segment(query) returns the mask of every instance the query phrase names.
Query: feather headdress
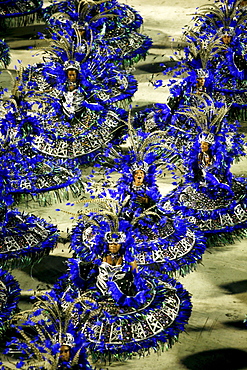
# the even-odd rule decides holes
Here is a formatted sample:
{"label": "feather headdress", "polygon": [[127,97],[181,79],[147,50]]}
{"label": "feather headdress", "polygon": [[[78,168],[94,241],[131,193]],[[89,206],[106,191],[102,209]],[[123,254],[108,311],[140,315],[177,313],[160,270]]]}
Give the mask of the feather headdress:
{"label": "feather headdress", "polygon": [[[76,216],[83,221],[85,226],[90,228],[90,232],[92,226],[96,226],[102,237],[104,242],[108,244],[111,243],[124,243],[130,239],[132,240],[132,226],[136,224],[142,218],[152,215],[160,218],[160,216],[153,210],[154,206],[149,208],[141,213],[138,217],[134,217],[131,222],[127,221],[121,217],[122,208],[126,205],[112,198],[103,198],[101,199],[94,199],[84,200],[77,203],[82,203],[86,206],[75,213],[63,210],[61,211]],[[88,230],[83,235],[82,239],[86,244],[91,241],[92,236]]]}
{"label": "feather headdress", "polygon": [[[82,217],[87,223],[95,225],[97,224],[98,227],[101,227],[100,223],[95,221],[95,220],[88,217],[87,214],[92,213],[95,215],[103,216],[103,218],[107,223],[109,227],[109,231],[106,231],[104,238],[107,243],[113,242],[118,243],[124,243],[126,240],[126,236],[124,232],[120,230],[120,225],[119,216],[121,209],[119,203],[113,199],[109,199],[105,198],[106,199],[93,199],[82,201],[86,207],[78,211],[77,215]],[[93,208],[88,208],[89,204],[93,205]]]}
{"label": "feather headdress", "polygon": [[[64,26],[62,21],[61,27],[54,27],[53,22],[51,30],[52,38],[53,39],[49,47],[44,48],[45,55],[44,56],[46,61],[48,56],[53,59],[57,58],[59,62],[65,62],[66,57],[68,61],[78,61],[82,63],[86,60],[91,51],[94,37],[94,31],[92,27],[92,24],[102,18],[112,18],[118,16],[109,12],[114,10],[114,6],[101,12],[98,6],[99,4],[110,2],[101,0],[96,2],[92,0],[81,0],[75,4],[75,10],[74,14],[77,14],[77,20],[75,21],[65,13],[60,12],[52,14],[52,19],[57,20],[61,23],[61,18],[69,23],[69,27]],[[97,6],[97,14],[92,16],[88,17],[92,9]],[[82,36],[81,31],[82,29],[87,30],[87,41]],[[55,26],[58,26],[57,21]],[[76,40],[73,40],[75,36]]]}
{"label": "feather headdress", "polygon": [[[92,0],[79,0],[77,9],[79,16],[79,22],[83,23],[93,7],[99,5],[103,3],[107,4],[111,4],[109,0],[94,1]],[[105,6],[106,10],[101,12],[100,12],[94,16],[90,17],[90,19],[86,21],[88,25],[102,18],[112,18],[117,16],[117,14],[113,14],[109,12],[113,10],[114,10],[116,6],[110,6],[112,7],[108,10]]]}
{"label": "feather headdress", "polygon": [[[118,234],[121,227],[120,217],[121,211],[124,205],[118,201],[112,198],[101,198],[99,199],[91,199],[83,200],[76,203],[79,204],[84,204],[85,207],[77,211],[77,213],[70,212],[63,210],[61,211],[75,216],[76,216],[80,219],[82,219],[87,223],[95,226],[100,228],[100,222],[93,219],[88,214],[93,214],[101,216],[105,219],[110,228],[111,234]],[[151,208],[142,213],[141,217],[148,215]],[[137,221],[134,219],[130,224],[133,224]],[[92,207],[89,206],[92,205]]]}
{"label": "feather headdress", "polygon": [[202,140],[213,144],[214,140],[214,136],[218,134],[221,129],[223,120],[229,109],[226,104],[216,102],[208,95],[205,93],[202,95],[192,94],[195,98],[197,102],[197,106],[184,106],[179,109],[177,113],[187,117],[189,119],[193,120],[195,124],[199,129],[199,131],[202,135],[200,140]]}
{"label": "feather headdress", "polygon": [[193,15],[197,18],[202,18],[210,22],[213,27],[217,30],[220,28],[228,29],[233,26],[236,27],[245,22],[247,18],[246,12],[239,12],[239,6],[242,0],[234,0],[236,1],[228,0],[222,0],[217,4],[209,4],[211,5],[206,4],[198,7],[197,12]]}
{"label": "feather headdress", "polygon": [[45,62],[50,61],[56,61],[62,64],[69,61],[73,61],[79,63],[84,63],[91,51],[93,40],[93,36],[91,31],[90,36],[90,41],[83,40],[79,31],[76,27],[74,31],[76,35],[76,40],[73,39],[73,35],[64,28],[62,35],[60,31],[53,29],[53,38],[49,46],[42,49],[44,54],[43,58]]}
{"label": "feather headdress", "polygon": [[103,154],[98,155],[97,159],[99,163],[103,163],[119,173],[125,174],[128,173],[132,173],[138,170],[143,170],[145,174],[149,173],[151,168],[157,170],[164,165],[164,158],[171,155],[169,137],[168,131],[157,130],[150,133],[146,133],[140,129],[134,129],[131,118],[131,112],[129,111],[128,121],[122,121],[127,127],[126,144],[123,146],[106,147]]}
{"label": "feather headdress", "polygon": [[[198,33],[191,29],[185,32],[183,38],[185,43],[184,52],[185,56],[178,57],[178,53],[174,53],[175,58],[178,62],[178,65],[174,68],[168,70],[168,74],[175,77],[180,75],[184,73],[188,73],[192,71],[198,72],[200,74],[203,69],[204,73],[204,77],[208,77],[208,64],[215,56],[219,51],[227,49],[227,46],[222,43],[218,35],[202,37]],[[196,77],[201,77],[200,75]]]}
{"label": "feather headdress", "polygon": [[217,35],[210,37],[205,38],[201,38],[197,33],[192,30],[190,30],[185,33],[185,36],[189,53],[188,57],[192,60],[195,59],[199,59],[201,63],[202,68],[205,69],[207,68],[208,61],[213,59],[215,55],[220,51],[218,50],[222,50],[226,49],[226,46],[222,44],[222,43]]}
{"label": "feather headdress", "polygon": [[[17,367],[26,370],[31,369],[33,365],[36,368],[40,368],[48,370],[56,370],[60,361],[60,347],[65,344],[71,348],[69,365],[72,367],[77,364],[84,365],[87,370],[92,369],[87,361],[84,348],[85,344],[85,338],[75,329],[72,318],[75,307],[79,302],[84,311],[81,315],[82,322],[90,316],[95,314],[94,305],[94,301],[81,295],[72,302],[66,302],[66,305],[62,305],[60,299],[53,294],[46,294],[42,299],[37,297],[32,310],[22,312],[16,315],[12,321],[18,323],[17,331],[19,334],[18,338],[12,338],[8,351],[14,350],[22,353],[24,357],[17,365]],[[32,328],[31,334],[27,329]],[[83,354],[83,364],[79,361],[82,361],[82,352]]]}

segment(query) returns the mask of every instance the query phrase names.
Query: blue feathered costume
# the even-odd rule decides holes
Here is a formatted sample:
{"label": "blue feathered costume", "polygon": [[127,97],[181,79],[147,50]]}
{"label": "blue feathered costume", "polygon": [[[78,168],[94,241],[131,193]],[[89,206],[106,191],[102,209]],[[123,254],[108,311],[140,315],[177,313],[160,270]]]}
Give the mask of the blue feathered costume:
{"label": "blue feathered costume", "polygon": [[246,208],[246,178],[234,178],[230,170],[234,159],[239,158],[244,155],[244,143],[242,138],[237,132],[238,128],[236,124],[229,123],[225,117],[228,110],[226,106],[209,100],[201,99],[198,107],[186,107],[177,112],[195,124],[194,129],[191,133],[191,139],[189,139],[190,133],[187,131],[187,145],[180,147],[178,151],[182,157],[184,165],[184,183],[168,194],[166,206],[172,206],[176,211],[199,227],[210,239],[220,243],[225,243],[231,240],[234,235],[245,234],[247,217]]}
{"label": "blue feathered costume", "polygon": [[116,202],[105,199],[98,199],[89,203],[95,205],[90,213],[90,207],[81,212],[82,218],[77,225],[77,234],[71,237],[79,239],[79,227],[81,231],[80,259],[70,259],[68,274],[62,277],[59,283],[54,289],[54,293],[62,300],[64,305],[68,302],[84,297],[86,299],[96,301],[95,312],[91,314],[85,322],[80,321],[80,312],[84,309],[83,305],[78,304],[77,309],[74,313],[74,318],[77,322],[88,343],[89,352],[95,360],[103,360],[128,358],[133,353],[144,353],[151,348],[155,350],[160,346],[171,346],[179,333],[184,330],[184,326],[190,316],[191,306],[189,295],[180,284],[166,275],[143,268],[139,269],[135,251],[136,243],[134,238],[135,232],[130,223],[114,213]]}

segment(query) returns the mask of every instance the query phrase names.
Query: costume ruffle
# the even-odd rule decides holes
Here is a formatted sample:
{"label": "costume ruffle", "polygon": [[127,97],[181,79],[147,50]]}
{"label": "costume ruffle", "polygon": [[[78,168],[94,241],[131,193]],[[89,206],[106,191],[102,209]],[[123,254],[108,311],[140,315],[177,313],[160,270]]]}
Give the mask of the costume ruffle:
{"label": "costume ruffle", "polygon": [[109,1],[97,4],[97,2],[87,5],[87,8],[79,7],[77,3],[73,1],[63,3],[59,3],[48,7],[44,9],[44,18],[52,29],[60,30],[59,34],[53,34],[52,37],[56,38],[60,34],[65,32],[75,39],[76,35],[75,28],[84,29],[83,41],[93,39],[93,48],[107,52],[109,60],[116,62],[122,62],[122,67],[127,68],[141,59],[145,57],[152,44],[151,38],[138,32],[143,20],[139,13],[129,6],[125,4],[121,4],[116,1]]}
{"label": "costume ruffle", "polygon": [[67,187],[73,189],[75,182],[79,188],[83,186],[80,183],[81,171],[75,161],[68,159],[58,159],[51,157],[50,158],[36,151],[31,145],[31,141],[28,133],[33,130],[38,132],[37,128],[40,122],[38,116],[36,118],[32,115],[26,116],[22,108],[14,104],[14,100],[5,101],[3,99],[0,103],[2,113],[1,126],[1,142],[2,146],[1,153],[1,164],[0,166],[1,172],[8,182],[8,192],[13,194],[18,197],[19,194],[27,194],[36,195],[40,193],[52,191]]}
{"label": "costume ruffle", "polygon": [[[84,19],[80,19],[81,22],[89,23],[96,13],[100,13],[113,14],[118,16],[116,17],[103,17],[92,19],[95,23],[93,29],[98,30],[103,27],[107,28],[109,30],[108,32],[115,30],[116,26],[120,22],[120,27],[125,25],[131,30],[136,30],[140,28],[143,22],[142,16],[135,9],[130,6],[126,4],[122,4],[115,0],[98,3],[96,2],[89,7],[90,11],[86,13],[86,17]],[[78,14],[77,2],[73,1],[67,1],[66,3],[62,2],[58,2],[55,4],[47,7],[43,10],[44,16],[47,21],[51,18],[53,14],[59,13],[63,13],[68,14],[72,21],[76,22],[80,13]]]}
{"label": "costume ruffle", "polygon": [[[170,206],[180,214],[194,224],[209,237],[210,234],[223,233],[225,232],[230,234],[242,228],[242,236],[245,236],[245,231],[247,224],[247,210],[246,187],[246,180],[239,178],[237,179],[233,179],[233,184],[231,188],[233,195],[229,196],[220,195],[212,199],[204,188],[204,191],[200,191],[200,187],[195,186],[192,184],[179,187],[173,192],[168,194],[167,206]],[[227,234],[223,239],[227,240]],[[229,240],[231,239],[231,235],[229,235]]]}
{"label": "costume ruffle", "polygon": [[[78,278],[80,262],[77,260],[70,260],[68,277],[69,285],[64,294],[61,290],[61,286],[56,286],[55,290],[56,294],[62,295],[63,304],[82,295],[85,299],[97,301],[94,307],[96,315],[92,313],[86,322],[80,322],[80,310],[84,310],[85,307],[78,305],[78,311],[74,313],[74,319],[79,325],[87,340],[89,352],[95,360],[100,360],[112,358],[126,358],[135,352],[144,353],[152,348],[156,350],[161,346],[171,347],[180,332],[184,330],[184,326],[189,318],[191,310],[191,304],[189,295],[183,288],[181,284],[165,275],[152,272],[147,269],[142,270],[134,278],[134,286],[137,279],[137,286],[142,289],[132,296],[125,295],[114,282],[108,282],[109,293],[106,295],[102,294],[92,282],[92,279],[88,288],[80,289],[82,281]],[[64,286],[65,276],[60,282]],[[127,284],[125,280],[125,289]]]}
{"label": "costume ruffle", "polygon": [[41,18],[41,9],[43,5],[43,1],[41,0],[22,1],[10,0],[1,1],[0,20],[0,28],[5,29],[5,28],[18,27],[24,26],[28,24],[32,24],[33,23]]}
{"label": "costume ruffle", "polygon": [[[8,160],[5,161],[5,166],[7,165],[8,169],[8,173],[10,184],[9,192],[17,194],[33,194],[55,190],[69,186],[79,181],[81,176],[81,172],[77,166],[71,162],[64,160],[50,160],[39,154],[32,152],[29,156],[19,147],[15,157],[11,156]],[[24,166],[22,162],[26,162]]]}
{"label": "costume ruffle", "polygon": [[[158,189],[153,189],[156,194],[152,194],[151,188],[145,188],[143,194],[138,191],[130,193],[130,201],[122,209],[121,216],[132,221],[136,217],[138,218],[145,210],[148,214],[136,222],[133,227],[133,235],[136,245],[136,259],[139,266],[152,265],[161,272],[171,273],[178,272],[182,275],[184,275],[193,268],[201,259],[206,247],[203,235],[192,223],[187,222],[177,214],[161,206],[163,199],[156,199],[157,204],[153,206],[144,208],[134,201],[137,195],[142,196],[146,195],[154,202],[156,197],[160,198]],[[123,188],[120,182],[119,187]]]}
{"label": "costume ruffle", "polygon": [[9,269],[24,267],[32,263],[36,262],[42,257],[54,249],[58,236],[56,227],[46,222],[46,221],[35,216],[22,213],[17,210],[6,210],[4,207],[1,212],[1,230],[0,237],[1,241],[0,260],[1,266],[5,268],[11,268]]}
{"label": "costume ruffle", "polygon": [[[50,126],[44,122],[44,135],[36,136],[33,137],[33,147],[42,153],[59,158],[67,158],[71,159],[81,157],[87,157],[91,152],[94,156],[100,148],[108,142],[114,139],[122,126],[121,119],[122,121],[122,116],[125,112],[121,109],[112,107],[109,111],[105,110],[96,114],[89,110],[86,117],[91,123],[90,127],[88,128],[82,125],[82,121],[79,121],[77,127],[72,127],[71,129],[63,125],[63,122],[59,121],[55,124]],[[57,128],[58,135],[50,134],[49,130],[53,130]],[[77,135],[72,135],[75,130],[77,131]]]}

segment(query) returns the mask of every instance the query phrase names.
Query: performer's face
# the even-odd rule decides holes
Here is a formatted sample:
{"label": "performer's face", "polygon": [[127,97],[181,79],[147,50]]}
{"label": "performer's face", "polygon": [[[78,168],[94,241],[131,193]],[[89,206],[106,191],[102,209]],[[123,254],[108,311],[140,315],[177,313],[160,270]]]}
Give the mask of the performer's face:
{"label": "performer's face", "polygon": [[76,82],[77,76],[77,72],[75,70],[71,69],[72,70],[68,70],[67,77],[68,75],[68,80],[71,82]]}
{"label": "performer's face", "polygon": [[139,170],[135,171],[133,176],[134,180],[134,185],[138,186],[142,185],[144,180],[145,174],[143,170]]}
{"label": "performer's face", "polygon": [[70,347],[66,345],[62,345],[60,349],[60,359],[63,361],[67,361],[67,363],[70,359]]}
{"label": "performer's face", "polygon": [[205,83],[205,79],[203,78],[197,78],[197,81],[196,86],[199,87],[203,87]]}
{"label": "performer's face", "polygon": [[225,35],[222,37],[222,41],[225,45],[229,45],[231,42],[231,36],[227,35]]}
{"label": "performer's face", "polygon": [[121,246],[121,244],[119,243],[109,243],[108,248],[111,253],[116,253],[120,250]]}
{"label": "performer's face", "polygon": [[202,141],[201,144],[201,151],[204,152],[208,152],[209,148],[209,143]]}

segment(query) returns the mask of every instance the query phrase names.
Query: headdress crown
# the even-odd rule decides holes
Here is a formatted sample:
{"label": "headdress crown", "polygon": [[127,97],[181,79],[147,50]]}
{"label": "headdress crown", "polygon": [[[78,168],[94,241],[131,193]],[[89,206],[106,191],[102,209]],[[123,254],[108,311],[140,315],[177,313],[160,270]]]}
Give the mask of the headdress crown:
{"label": "headdress crown", "polygon": [[80,63],[78,61],[70,60],[68,62],[67,60],[64,64],[64,68],[67,72],[68,69],[74,69],[78,71],[79,73],[80,69]]}
{"label": "headdress crown", "polygon": [[133,173],[138,170],[141,170],[145,172],[146,174],[148,171],[149,166],[147,162],[141,161],[143,162],[136,162],[131,166],[131,170]]}
{"label": "headdress crown", "polygon": [[104,238],[107,243],[118,243],[116,244],[124,243],[126,240],[126,236],[124,232],[112,232],[110,231],[105,233],[105,238]]}
{"label": "headdress crown", "polygon": [[209,74],[207,70],[201,68],[197,68],[199,69],[196,69],[196,72],[197,78],[205,78],[209,77]]}
{"label": "headdress crown", "polygon": [[212,143],[213,145],[215,141],[215,137],[213,133],[208,133],[204,132],[200,134],[199,137],[199,142],[202,143],[200,142],[205,142],[212,145]]}
{"label": "headdress crown", "polygon": [[234,27],[223,27],[219,28],[218,32],[218,36],[221,37],[225,36],[229,36],[233,37],[235,33]]}
{"label": "headdress crown", "polygon": [[71,333],[67,333],[61,337],[61,340],[57,335],[56,337],[56,341],[60,343],[62,345],[67,346],[71,348],[75,346],[75,343],[73,335]]}

